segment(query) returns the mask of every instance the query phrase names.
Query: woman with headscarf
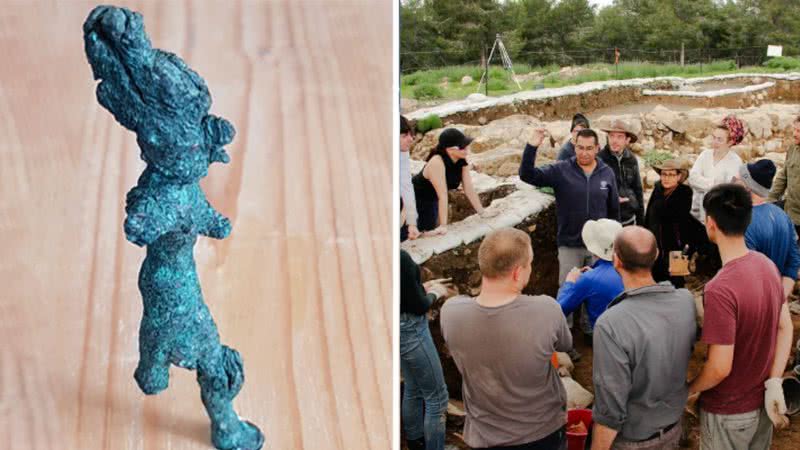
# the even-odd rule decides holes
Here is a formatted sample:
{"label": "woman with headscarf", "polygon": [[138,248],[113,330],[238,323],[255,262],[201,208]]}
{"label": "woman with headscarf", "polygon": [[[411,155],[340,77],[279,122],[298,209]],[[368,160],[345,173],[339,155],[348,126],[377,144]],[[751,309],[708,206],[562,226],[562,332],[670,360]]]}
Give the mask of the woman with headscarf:
{"label": "woman with headscarf", "polygon": [[702,206],[703,197],[711,188],[719,184],[730,182],[738,173],[739,168],[742,164],[742,160],[732,148],[743,140],[745,131],[743,123],[733,115],[728,115],[716,127],[713,133],[711,149],[704,150],[698,157],[690,171],[688,182],[694,193],[692,203],[692,215],[703,224],[705,220],[705,212]]}
{"label": "woman with headscarf", "polygon": [[463,184],[464,193],[478,214],[482,217],[491,217],[491,214],[484,209],[472,183],[470,172],[470,167],[466,159],[468,154],[468,146],[473,141],[456,128],[447,128],[440,134],[438,144],[431,152],[423,169],[412,178],[415,194],[418,217],[417,224],[420,232],[429,231],[428,235],[446,234],[447,230],[448,216],[448,191],[456,189]]}
{"label": "woman with headscarf", "polygon": [[684,183],[689,175],[682,160],[676,159],[670,159],[653,168],[660,176],[660,180],[656,184],[648,202],[645,218],[645,226],[655,235],[659,253],[652,270],[654,279],[659,282],[669,280],[677,289],[686,285],[683,276],[671,276],[669,269],[669,255],[671,251],[682,251],[689,247],[689,253],[695,250],[701,230],[700,225],[691,215],[691,210],[693,194],[692,189]]}

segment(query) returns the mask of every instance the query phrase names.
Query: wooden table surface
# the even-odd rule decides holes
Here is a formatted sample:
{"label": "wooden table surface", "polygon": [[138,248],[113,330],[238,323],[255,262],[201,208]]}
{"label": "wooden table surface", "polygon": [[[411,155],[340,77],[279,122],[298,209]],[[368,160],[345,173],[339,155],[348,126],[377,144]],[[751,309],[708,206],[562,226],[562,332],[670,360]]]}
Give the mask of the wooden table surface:
{"label": "wooden table surface", "polygon": [[[391,335],[392,313],[392,6],[391,1],[217,1],[201,2],[167,1],[118,2],[141,13],[154,47],[177,53],[206,80],[213,98],[211,112],[229,119],[237,129],[229,165],[215,164],[202,184],[212,205],[232,219],[233,233],[222,242],[201,237],[195,251],[203,292],[225,343],[242,352],[247,380],[235,403],[238,413],[263,428],[269,449],[387,449],[391,447],[392,379]],[[145,252],[123,239],[124,198],[143,168],[133,134],[122,127],[95,101],[94,84],[83,50],[82,23],[96,2],[1,0],[0,5],[0,389],[0,449],[20,450],[169,449],[210,449],[208,421],[193,372],[172,368],[169,389],[154,397],[141,394],[132,376],[138,359],[137,335],[142,306],[136,278]]]}

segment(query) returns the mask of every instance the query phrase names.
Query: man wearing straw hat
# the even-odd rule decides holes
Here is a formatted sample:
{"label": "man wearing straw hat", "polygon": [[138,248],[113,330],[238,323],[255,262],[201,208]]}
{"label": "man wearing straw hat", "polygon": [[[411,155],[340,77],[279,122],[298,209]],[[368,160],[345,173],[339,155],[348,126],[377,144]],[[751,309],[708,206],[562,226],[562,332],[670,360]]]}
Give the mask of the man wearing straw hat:
{"label": "man wearing straw hat", "polygon": [[605,311],[609,303],[621,293],[624,289],[621,277],[612,265],[613,249],[613,242],[622,227],[618,222],[608,219],[588,220],[582,229],[582,237],[587,249],[599,259],[590,267],[574,268],[570,271],[558,294],[557,300],[566,316],[577,310],[581,305],[585,304],[588,315],[588,329],[587,338],[591,340],[591,331],[594,327],[598,317]]}
{"label": "man wearing straw hat", "polygon": [[594,332],[593,378],[595,398],[593,413],[594,422],[592,450],[623,449],[676,449],[681,433],[680,421],[688,395],[686,376],[696,334],[695,305],[692,294],[687,289],[677,289],[668,282],[657,284],[652,277],[651,269],[658,252],[654,235],[647,229],[637,226],[629,226],[620,231],[613,244],[613,265],[622,278],[625,291],[612,302],[598,320]]}
{"label": "man wearing straw hat", "polygon": [[629,125],[619,119],[615,119],[608,128],[601,129],[608,134],[608,142],[604,149],[599,152],[598,157],[614,171],[619,193],[620,213],[620,220],[623,225],[644,224],[644,207],[642,183],[637,159],[630,150],[629,146],[637,141],[637,136],[630,129]]}

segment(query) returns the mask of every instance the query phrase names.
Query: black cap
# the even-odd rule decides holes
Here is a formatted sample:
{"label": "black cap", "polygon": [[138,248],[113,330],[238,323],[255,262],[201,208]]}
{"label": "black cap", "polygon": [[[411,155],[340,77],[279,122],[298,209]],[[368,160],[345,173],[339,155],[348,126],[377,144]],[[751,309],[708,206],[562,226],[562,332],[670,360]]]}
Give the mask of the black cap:
{"label": "black cap", "polygon": [[473,140],[473,139],[466,136],[456,128],[447,128],[439,136],[438,149],[444,149],[452,147],[458,147],[462,149],[468,146]]}
{"label": "black cap", "polygon": [[739,171],[739,175],[742,180],[749,189],[761,197],[767,197],[772,186],[772,182],[777,170],[775,165],[771,160],[765,159],[760,160],[741,166]]}

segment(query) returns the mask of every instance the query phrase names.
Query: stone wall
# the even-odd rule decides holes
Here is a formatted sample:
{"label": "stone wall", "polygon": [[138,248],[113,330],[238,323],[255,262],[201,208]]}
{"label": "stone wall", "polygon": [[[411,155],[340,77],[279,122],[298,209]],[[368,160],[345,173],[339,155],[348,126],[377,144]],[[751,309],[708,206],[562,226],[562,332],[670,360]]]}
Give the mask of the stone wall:
{"label": "stone wall", "polygon": [[[651,187],[658,177],[645,166],[644,160],[648,153],[656,151],[683,157],[692,164],[703,149],[710,148],[714,128],[726,115],[734,114],[745,123],[746,133],[743,142],[733,148],[746,162],[766,157],[782,167],[787,149],[792,143],[792,122],[800,113],[800,106],[788,103],[769,103],[745,108],[677,108],[673,105],[649,104],[643,105],[640,112],[630,112],[630,108],[621,108],[619,114],[612,108],[587,114],[603,145],[607,136],[600,130],[616,118],[626,121],[640,138],[631,148],[642,159],[640,163],[641,175],[647,187]],[[530,115],[516,114],[482,125],[453,124],[474,139],[468,158],[476,173],[498,177],[512,177],[517,174],[525,143],[531,141],[535,128],[546,127],[550,136],[540,147],[537,157],[537,165],[553,162],[559,148],[569,137],[569,120],[542,121]],[[424,160],[436,143],[441,130],[434,130],[418,137],[412,151],[412,158]]]}
{"label": "stone wall", "polygon": [[[784,74],[737,74],[692,78],[669,77],[591,82],[573,86],[526,91],[500,97],[487,97],[481,94],[472,94],[466,99],[415,111],[406,115],[409,119],[416,120],[431,114],[437,114],[447,124],[480,125],[515,114],[527,114],[542,120],[552,120],[568,118],[576,111],[590,112],[599,109],[641,102],[644,98],[662,103],[698,107],[747,107],[775,101],[800,101],[800,73]],[[767,89],[750,92],[748,87],[732,88],[722,96],[714,91],[696,92],[697,87],[705,83],[734,83],[752,85],[772,83]],[[662,95],[644,95],[645,91],[656,91],[661,90],[694,92],[691,96]]]}

